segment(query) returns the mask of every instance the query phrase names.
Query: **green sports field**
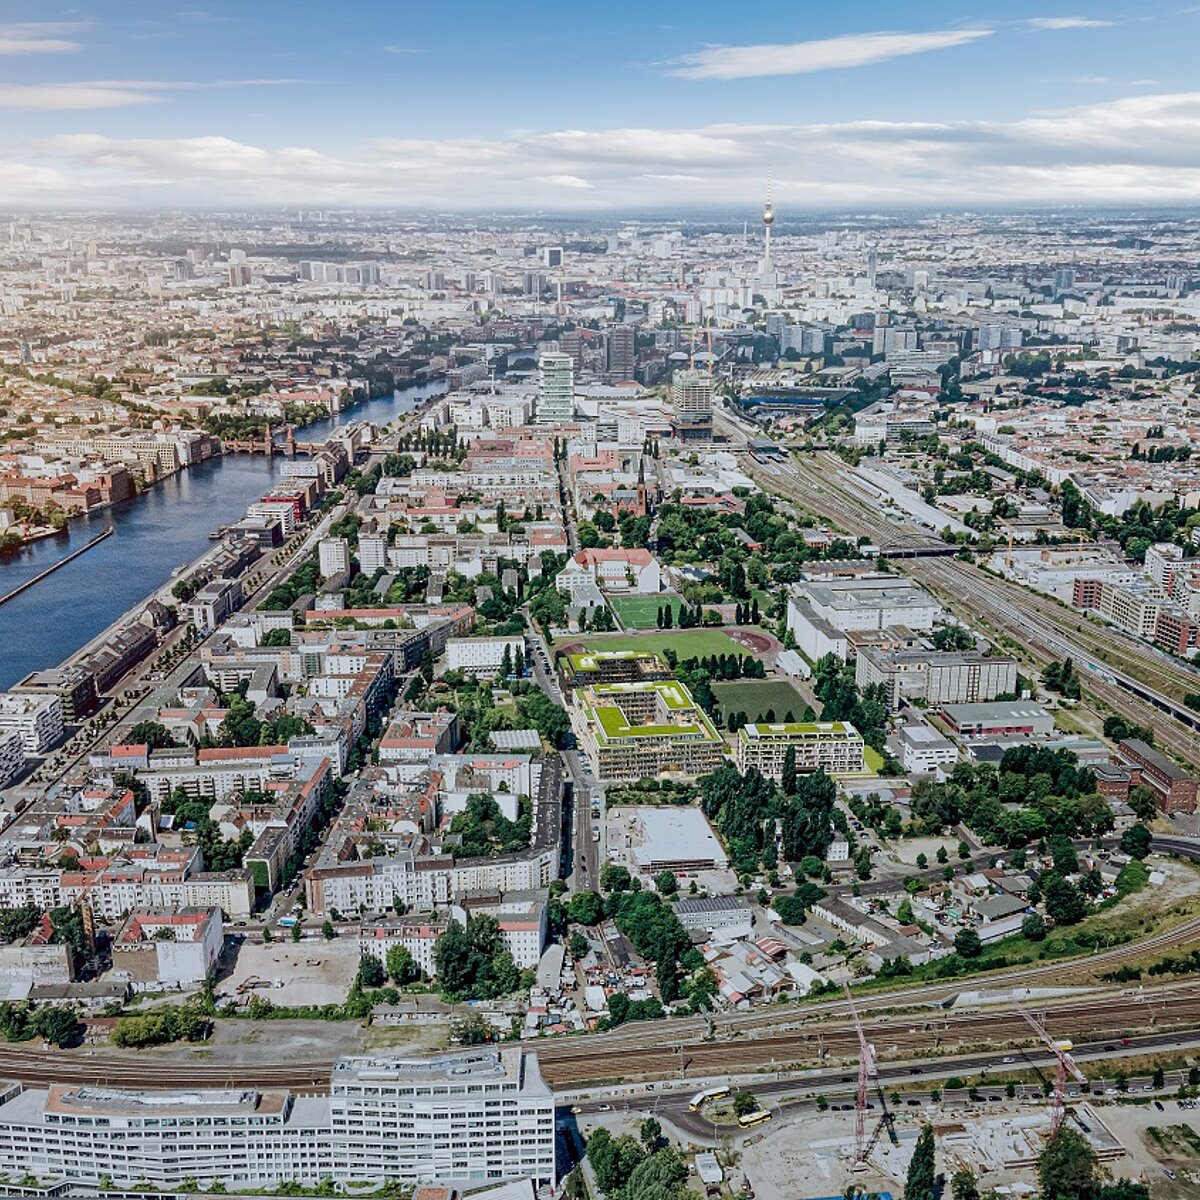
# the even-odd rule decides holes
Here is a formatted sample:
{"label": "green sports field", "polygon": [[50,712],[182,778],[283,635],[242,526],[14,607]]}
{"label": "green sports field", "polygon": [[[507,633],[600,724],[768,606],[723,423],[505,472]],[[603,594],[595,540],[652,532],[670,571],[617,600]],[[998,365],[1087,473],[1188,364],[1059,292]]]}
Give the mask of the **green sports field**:
{"label": "green sports field", "polygon": [[609,606],[626,629],[657,629],[657,615],[660,609],[667,605],[671,606],[673,620],[677,620],[683,601],[678,595],[671,593],[653,595],[610,597],[608,601]]}
{"label": "green sports field", "polygon": [[768,711],[773,711],[776,721],[783,722],[790,712],[793,721],[801,720],[807,703],[790,683],[780,680],[740,680],[714,683],[713,690],[723,719],[727,722],[730,712],[745,713],[749,723],[763,722]]}

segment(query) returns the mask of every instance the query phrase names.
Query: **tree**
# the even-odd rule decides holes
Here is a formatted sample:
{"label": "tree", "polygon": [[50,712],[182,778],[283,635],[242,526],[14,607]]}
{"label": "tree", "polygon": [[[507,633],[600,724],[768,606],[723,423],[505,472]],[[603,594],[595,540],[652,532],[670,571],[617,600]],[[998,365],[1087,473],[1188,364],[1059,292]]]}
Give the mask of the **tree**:
{"label": "tree", "polygon": [[386,957],[386,964],[387,974],[396,984],[401,985],[408,982],[415,977],[417,973],[416,964],[410,951],[404,946],[397,945],[389,948]]}
{"label": "tree", "polygon": [[652,1151],[657,1148],[662,1138],[662,1125],[656,1118],[646,1118],[639,1125],[639,1137],[648,1150]]}
{"label": "tree", "polygon": [[656,890],[663,895],[671,895],[678,891],[678,885],[677,880],[673,872],[668,870],[664,870],[655,874],[653,880]]}
{"label": "tree", "polygon": [[959,930],[954,939],[955,952],[965,959],[973,959],[979,957],[982,951],[982,944],[977,932],[973,928],[965,927]]}
{"label": "tree", "polygon": [[980,1200],[980,1196],[975,1175],[969,1168],[963,1168],[955,1173],[951,1181],[951,1193],[953,1200]]}
{"label": "tree", "polygon": [[1083,1135],[1070,1125],[1063,1125],[1048,1141],[1038,1159],[1037,1168],[1042,1200],[1096,1200],[1100,1192],[1100,1169],[1097,1155]]}
{"label": "tree", "polygon": [[935,1200],[935,1162],[936,1150],[933,1131],[931,1125],[924,1125],[918,1137],[908,1169],[903,1196],[903,1200]]}
{"label": "tree", "polygon": [[622,892],[630,889],[633,881],[628,869],[620,864],[606,863],[600,872],[600,885],[602,890],[606,892]]}
{"label": "tree", "polygon": [[1069,925],[1077,923],[1087,914],[1088,904],[1077,887],[1069,881],[1052,873],[1043,885],[1043,899],[1047,914],[1059,925]]}
{"label": "tree", "polygon": [[593,926],[597,924],[603,919],[604,909],[604,904],[601,896],[594,892],[580,892],[571,897],[567,905],[567,914],[570,921],[576,924],[588,926]]}
{"label": "tree", "polygon": [[130,729],[128,737],[129,743],[135,745],[146,744],[150,750],[173,747],[177,744],[174,738],[168,729],[160,723],[153,721],[143,721],[136,724]]}
{"label": "tree", "polygon": [[583,958],[587,954],[589,947],[588,939],[578,931],[573,931],[570,935],[567,942],[567,949],[571,958],[577,961]]}
{"label": "tree", "polygon": [[332,922],[328,917],[323,922],[321,928],[322,936],[327,940],[332,940],[336,938],[337,934]]}
{"label": "tree", "polygon": [[783,762],[781,776],[781,789],[785,795],[791,796],[796,792],[797,776],[796,750],[794,746],[788,745]]}
{"label": "tree", "polygon": [[758,1110],[759,1104],[753,1093],[749,1091],[741,1091],[735,1095],[733,1102],[733,1111],[740,1118]]}
{"label": "tree", "polygon": [[35,1022],[37,1033],[51,1044],[61,1048],[75,1044],[80,1039],[81,1027],[75,1009],[68,1007],[45,1007],[37,1011]]}
{"label": "tree", "polygon": [[1154,792],[1147,786],[1142,783],[1132,788],[1127,799],[1128,804],[1140,821],[1148,822],[1154,819],[1157,814],[1157,802]]}
{"label": "tree", "polygon": [[1121,837],[1120,845],[1123,852],[1136,859],[1144,859],[1150,852],[1152,837],[1151,831],[1141,824],[1136,824],[1125,830]]}
{"label": "tree", "polygon": [[386,972],[383,964],[374,955],[364,955],[360,960],[360,965],[357,973],[356,982],[361,989],[381,987],[386,981]]}
{"label": "tree", "polygon": [[1032,913],[1023,918],[1021,929],[1023,936],[1031,941],[1038,942],[1045,938],[1047,931],[1045,920],[1038,914]]}

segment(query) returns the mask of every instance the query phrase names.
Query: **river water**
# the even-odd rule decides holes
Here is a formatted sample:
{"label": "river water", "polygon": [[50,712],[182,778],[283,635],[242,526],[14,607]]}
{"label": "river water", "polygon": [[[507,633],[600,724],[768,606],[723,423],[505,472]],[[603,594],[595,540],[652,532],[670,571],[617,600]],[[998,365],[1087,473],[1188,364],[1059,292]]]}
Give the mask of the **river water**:
{"label": "river water", "polygon": [[[39,573],[111,526],[115,534],[0,608],[0,690],[6,689],[33,670],[58,665],[169,579],[178,566],[191,562],[212,546],[207,535],[220,525],[239,520],[248,506],[268,490],[285,460],[232,454],[180,472],[131,501],[71,521],[65,534],[33,543],[0,561],[0,596]],[[363,420],[382,425],[445,390],[444,382],[436,381],[373,400],[297,431],[299,441],[322,441],[336,426]]]}

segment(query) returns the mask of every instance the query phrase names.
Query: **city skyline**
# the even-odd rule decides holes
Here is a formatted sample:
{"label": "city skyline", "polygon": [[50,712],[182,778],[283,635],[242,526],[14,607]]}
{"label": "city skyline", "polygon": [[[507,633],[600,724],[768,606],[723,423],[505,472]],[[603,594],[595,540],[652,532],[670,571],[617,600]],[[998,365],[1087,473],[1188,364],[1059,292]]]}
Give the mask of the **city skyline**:
{"label": "city skyline", "polygon": [[0,31],[0,110],[10,115],[0,151],[0,205],[12,208],[259,206],[592,212],[761,204],[768,161],[773,164],[775,201],[781,212],[852,206],[1056,204],[1189,204],[1200,200],[1200,94],[1190,88],[1188,54],[1200,7],[1173,4],[1059,6],[1024,2],[1004,12],[925,2],[899,14],[876,2],[845,11],[777,6],[733,13],[711,4],[659,4],[650,19],[631,4],[610,5],[600,21],[530,2],[495,12],[471,3],[462,22],[376,3],[355,4],[349,21],[333,24],[315,3],[159,7],[121,1],[97,17],[68,4],[9,4]]}

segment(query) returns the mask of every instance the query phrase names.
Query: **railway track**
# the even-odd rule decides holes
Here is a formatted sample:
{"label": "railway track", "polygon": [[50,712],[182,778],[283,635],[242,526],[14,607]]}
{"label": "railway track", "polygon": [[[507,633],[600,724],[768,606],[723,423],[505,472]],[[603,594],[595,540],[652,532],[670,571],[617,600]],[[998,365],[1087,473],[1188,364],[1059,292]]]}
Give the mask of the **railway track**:
{"label": "railway track", "polygon": [[[664,1044],[664,1028],[657,1022],[655,1046],[597,1047],[592,1038],[542,1042],[536,1047],[543,1076],[557,1088],[599,1083],[619,1078],[649,1078],[743,1072],[802,1063],[817,1065],[855,1057],[858,1049],[857,1032],[848,1021],[829,1026],[814,1022],[793,1030],[731,1041],[678,1040]],[[185,1079],[188,1087],[281,1089],[310,1094],[327,1091],[332,1059],[285,1065],[148,1061],[147,1056],[53,1054],[7,1047],[0,1049],[0,1076],[38,1087],[56,1083],[138,1088],[175,1088]],[[1047,1019],[1056,1035],[1118,1037],[1126,1031],[1200,1028],[1200,993],[1186,985],[1173,985],[1142,997],[1122,995],[1029,1004]],[[868,1030],[882,1057],[933,1055],[984,1045],[1017,1046],[1032,1041],[1025,1020],[1015,1011],[954,1013],[935,1010],[889,1017],[886,1025],[871,1023]]]}
{"label": "railway track", "polygon": [[[1189,690],[1200,690],[1200,674],[1186,667],[1162,662],[1151,647],[1128,643],[1115,631],[1092,625],[1049,599],[1009,581],[986,575],[974,565],[946,558],[909,560],[903,568],[915,579],[949,599],[968,606],[997,629],[1013,638],[1041,664],[1068,656],[1085,663],[1099,659],[1096,668],[1082,673],[1083,686],[1115,712],[1140,725],[1154,727],[1161,745],[1187,763],[1200,768],[1200,718],[1177,701]],[[795,460],[778,469],[746,463],[747,472],[762,485],[852,532],[863,533],[877,541],[916,545],[924,535],[898,530],[835,480],[842,464],[832,455],[819,455],[823,472],[807,461]],[[1175,720],[1163,722],[1164,713]]]}

